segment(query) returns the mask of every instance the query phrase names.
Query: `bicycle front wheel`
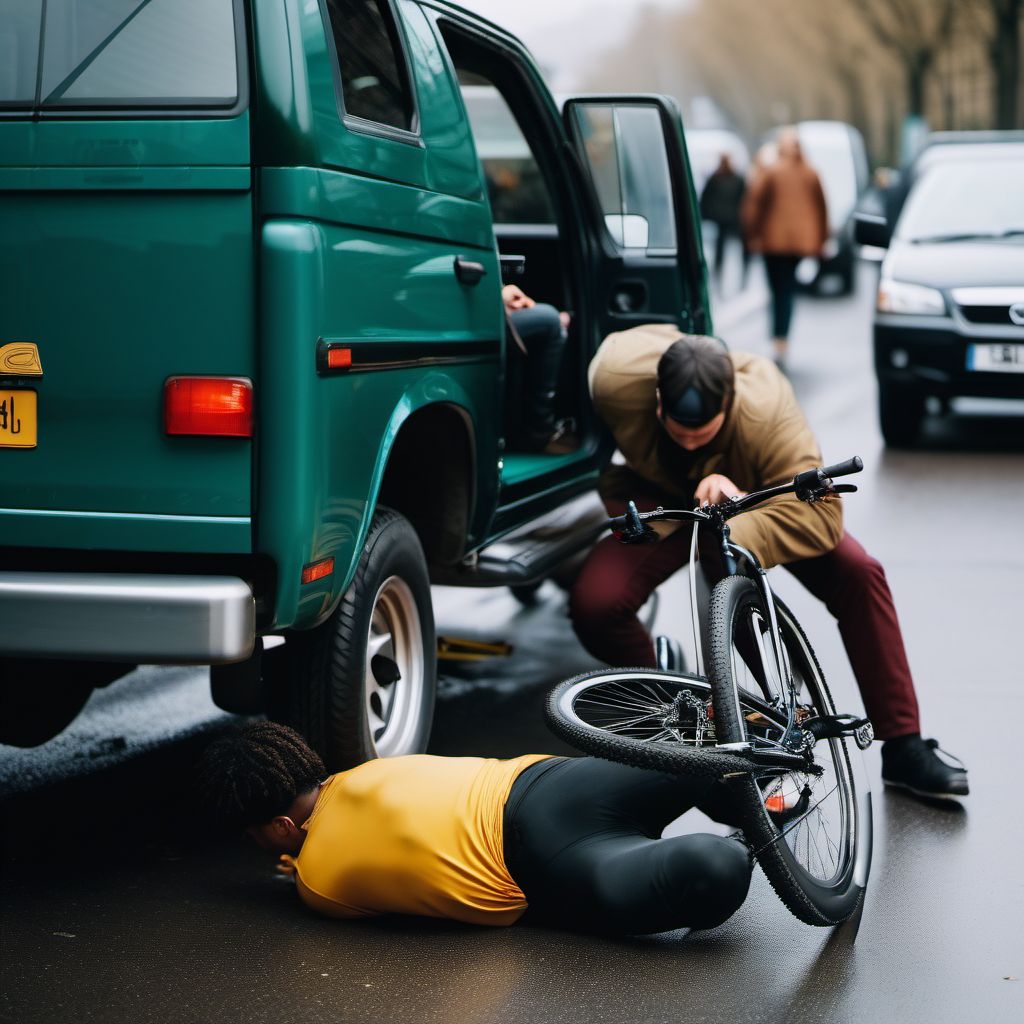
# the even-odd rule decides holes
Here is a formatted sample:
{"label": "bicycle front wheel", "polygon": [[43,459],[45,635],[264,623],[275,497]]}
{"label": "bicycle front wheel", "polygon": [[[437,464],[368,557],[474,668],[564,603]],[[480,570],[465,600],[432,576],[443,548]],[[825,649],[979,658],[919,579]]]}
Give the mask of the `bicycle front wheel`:
{"label": "bicycle front wheel", "polygon": [[704,678],[644,668],[594,670],[563,681],[549,693],[546,705],[547,724],[560,738],[584,753],[639,767],[715,779],[732,772],[746,770],[748,766],[737,754],[717,753],[710,684]]}
{"label": "bicycle front wheel", "polygon": [[[772,773],[737,776],[732,781],[744,832],[775,891],[795,916],[808,924],[826,926],[840,923],[853,915],[863,896],[870,859],[871,818],[869,801],[856,785],[846,738],[820,740],[812,747],[816,772],[795,771],[780,775]],[[719,582],[713,591],[709,613],[709,670],[715,726],[719,743],[781,738],[784,730],[788,695],[775,667],[770,626],[759,590],[751,579],[732,575]],[[776,600],[776,612],[784,651],[796,689],[797,721],[837,713],[817,659],[798,622],[782,602]]]}

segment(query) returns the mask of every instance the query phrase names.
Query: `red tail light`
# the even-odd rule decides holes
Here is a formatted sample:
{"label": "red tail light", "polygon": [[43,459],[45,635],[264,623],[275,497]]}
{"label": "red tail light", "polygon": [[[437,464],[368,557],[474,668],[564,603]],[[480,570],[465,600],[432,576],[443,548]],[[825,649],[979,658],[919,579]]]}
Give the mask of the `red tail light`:
{"label": "red tail light", "polygon": [[164,423],[166,433],[172,435],[187,435],[251,437],[253,433],[253,383],[246,378],[229,377],[176,376],[166,379],[164,391]]}

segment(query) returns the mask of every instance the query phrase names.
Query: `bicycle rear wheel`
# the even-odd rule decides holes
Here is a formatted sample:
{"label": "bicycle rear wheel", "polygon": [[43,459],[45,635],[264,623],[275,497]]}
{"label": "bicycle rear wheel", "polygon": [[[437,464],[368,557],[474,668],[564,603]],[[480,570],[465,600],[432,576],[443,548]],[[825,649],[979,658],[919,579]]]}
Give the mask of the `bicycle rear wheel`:
{"label": "bicycle rear wheel", "polygon": [[[870,803],[865,787],[856,785],[846,738],[819,740],[813,747],[813,761],[821,773],[799,772],[739,776],[731,779],[744,832],[775,891],[794,914],[808,924],[826,926],[840,923],[853,915],[863,896],[869,866],[872,837]],[[771,632],[760,593],[753,580],[731,575],[715,585],[709,609],[709,674],[718,743],[743,742],[754,738],[779,739],[785,728],[786,696],[771,655]],[[837,713],[818,661],[799,624],[782,602],[776,600],[776,613],[783,645],[797,691],[798,720]]]}

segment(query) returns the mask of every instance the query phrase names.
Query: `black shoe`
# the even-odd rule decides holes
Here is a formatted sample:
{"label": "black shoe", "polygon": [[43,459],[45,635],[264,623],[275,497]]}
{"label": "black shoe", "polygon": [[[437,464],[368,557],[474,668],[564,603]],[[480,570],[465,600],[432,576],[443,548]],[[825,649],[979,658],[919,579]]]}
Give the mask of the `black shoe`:
{"label": "black shoe", "polygon": [[[918,734],[884,742],[882,750],[882,777],[885,784],[904,788],[920,796],[938,799],[951,799],[968,795],[969,789],[966,768],[960,760],[941,750],[936,739],[922,739]],[[953,766],[940,758],[937,751],[956,762]]]}
{"label": "black shoe", "polygon": [[685,657],[679,642],[673,638],[663,635],[657,635],[655,639],[655,651],[658,670],[675,673],[684,673],[686,669]]}

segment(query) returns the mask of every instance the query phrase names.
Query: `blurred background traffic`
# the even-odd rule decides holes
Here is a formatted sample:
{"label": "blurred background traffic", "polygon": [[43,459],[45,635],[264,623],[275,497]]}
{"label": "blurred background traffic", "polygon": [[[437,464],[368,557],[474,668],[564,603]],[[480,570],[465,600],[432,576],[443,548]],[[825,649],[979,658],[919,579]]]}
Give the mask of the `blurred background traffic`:
{"label": "blurred background traffic", "polygon": [[[637,4],[485,0],[467,0],[466,6],[513,30],[532,47],[558,99],[577,92],[648,91],[672,95],[682,109],[695,190],[700,198],[716,328],[720,333],[763,303],[776,308],[767,325],[777,359],[787,364],[789,267],[784,267],[781,295],[778,262],[751,234],[751,187],[765,170],[778,163],[780,132],[793,125],[804,158],[819,178],[827,213],[827,237],[818,251],[794,263],[791,282],[799,292],[839,297],[855,290],[859,261],[881,263],[873,327],[879,427],[888,446],[913,447],[929,414],[947,414],[956,399],[989,401],[1024,398],[1024,0],[692,0],[649,0]],[[467,96],[492,194],[496,220],[545,220],[543,184],[513,121],[492,107],[498,98],[483,88]]]}

